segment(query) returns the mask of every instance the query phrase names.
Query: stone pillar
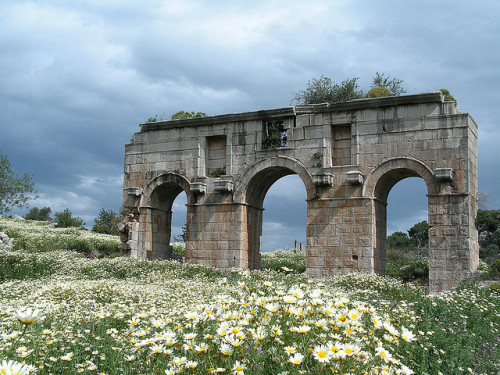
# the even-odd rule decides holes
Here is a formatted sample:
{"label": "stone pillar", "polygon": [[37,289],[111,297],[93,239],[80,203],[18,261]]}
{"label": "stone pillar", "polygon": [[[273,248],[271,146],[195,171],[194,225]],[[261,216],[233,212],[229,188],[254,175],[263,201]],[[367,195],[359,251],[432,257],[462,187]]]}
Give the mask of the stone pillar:
{"label": "stone pillar", "polygon": [[387,251],[387,203],[375,198],[373,200],[373,207],[374,213],[372,217],[372,223],[373,233],[372,237],[373,245],[373,272],[379,275],[386,275],[387,263],[386,257]]}
{"label": "stone pillar", "polygon": [[245,210],[241,204],[231,203],[205,203],[188,206],[188,219],[189,223],[188,232],[188,239],[186,250],[186,261],[191,263],[211,265],[216,267],[225,268],[240,267],[245,268],[249,267],[248,255],[247,248],[242,245],[246,243],[247,234]]}
{"label": "stone pillar", "polygon": [[172,211],[166,211],[159,209],[151,208],[149,211],[151,215],[151,224],[152,240],[150,252],[148,255],[148,259],[171,259],[171,254],[170,240],[171,234],[171,225]]}
{"label": "stone pillar", "polygon": [[247,205],[245,207],[247,220],[245,229],[247,233],[248,242],[247,248],[242,247],[242,267],[253,269],[260,269],[261,265],[260,260],[260,238],[262,234],[262,219],[263,209],[258,207]]}
{"label": "stone pillar", "polygon": [[370,199],[362,198],[341,199],[337,198],[327,198],[325,199],[313,199],[308,201],[306,237],[307,235],[307,242],[306,250],[307,254],[307,274],[311,277],[328,277],[333,275],[344,274],[356,271],[373,272],[373,254],[371,232],[372,220]]}
{"label": "stone pillar", "polygon": [[477,232],[474,227],[472,211],[474,207],[469,194],[440,194],[438,195],[429,195],[429,260],[430,264],[429,289],[431,293],[435,293],[456,288],[462,279],[471,275],[476,268],[479,260],[478,253]]}

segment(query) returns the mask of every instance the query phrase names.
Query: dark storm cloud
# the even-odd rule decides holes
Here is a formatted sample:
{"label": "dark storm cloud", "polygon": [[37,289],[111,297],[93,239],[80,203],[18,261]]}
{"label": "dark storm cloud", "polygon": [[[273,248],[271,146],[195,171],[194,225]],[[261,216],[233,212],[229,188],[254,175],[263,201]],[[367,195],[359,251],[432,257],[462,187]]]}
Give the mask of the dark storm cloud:
{"label": "dark storm cloud", "polygon": [[[210,115],[289,106],[294,92],[304,88],[307,81],[322,74],[332,77],[335,82],[358,76],[361,88],[366,91],[375,72],[382,72],[403,79],[409,94],[446,88],[457,98],[462,111],[471,113],[479,125],[480,189],[491,193],[489,202],[500,208],[499,176],[491,172],[498,162],[496,150],[500,137],[495,123],[499,115],[500,54],[498,14],[500,7],[496,2],[372,1],[344,2],[256,1],[249,3],[185,1],[80,0],[69,2],[50,0],[42,2],[8,0],[0,2],[0,152],[8,156],[16,170],[33,174],[40,197],[33,205],[53,207],[53,211],[69,208],[90,223],[101,208],[118,210],[120,206],[124,145],[139,128],[138,124],[155,115],[166,118],[179,110],[202,111]],[[293,246],[290,242],[277,243],[304,231],[305,214],[291,212],[291,208],[304,202],[303,186],[290,182],[288,202],[270,190],[265,203],[263,241],[278,247]],[[422,216],[422,208],[412,205],[403,213],[397,202],[391,205],[399,224],[388,229],[400,230],[400,223],[415,224]],[[183,226],[182,219],[176,219],[174,232]]]}

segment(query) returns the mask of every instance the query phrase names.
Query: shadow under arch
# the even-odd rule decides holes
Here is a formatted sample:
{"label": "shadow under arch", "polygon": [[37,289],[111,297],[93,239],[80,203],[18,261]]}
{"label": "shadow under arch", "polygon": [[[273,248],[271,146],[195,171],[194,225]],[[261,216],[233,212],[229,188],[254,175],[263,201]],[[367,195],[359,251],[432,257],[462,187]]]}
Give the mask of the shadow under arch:
{"label": "shadow under arch", "polygon": [[[373,266],[374,272],[378,274],[386,274],[387,228],[387,198],[392,188],[401,180],[411,177],[419,177],[424,181],[427,188],[427,196],[436,195],[439,191],[439,187],[438,182],[432,170],[419,160],[411,158],[394,158],[385,161],[378,165],[367,177],[363,186],[363,196],[372,198],[374,217],[375,219],[372,224]],[[431,243],[431,233],[429,233],[429,243]],[[428,249],[431,256],[432,254],[432,249]],[[429,199],[428,201],[428,213],[429,211]]]}
{"label": "shadow under arch", "polygon": [[243,202],[246,212],[245,218],[247,223],[244,227],[245,234],[243,238],[246,243],[243,247],[244,251],[241,255],[240,267],[254,269],[260,269],[260,239],[262,232],[262,221],[263,205],[265,197],[269,189],[276,181],[285,176],[295,174],[299,176],[303,182],[305,187],[308,201],[314,194],[314,186],[311,176],[304,165],[300,161],[287,157],[272,157],[266,159],[257,161],[244,172],[239,180],[235,182],[234,200]]}
{"label": "shadow under arch", "polygon": [[[150,227],[149,232],[151,236],[150,241],[150,248],[145,250],[149,259],[170,259],[172,256],[172,249],[170,245],[171,239],[172,209],[173,204],[178,195],[185,191],[187,198],[187,203],[190,204],[190,185],[188,179],[176,173],[164,173],[152,179],[145,189],[145,198],[146,220],[145,225]],[[189,228],[189,223],[186,221],[186,228]],[[186,234],[190,232],[187,229]]]}

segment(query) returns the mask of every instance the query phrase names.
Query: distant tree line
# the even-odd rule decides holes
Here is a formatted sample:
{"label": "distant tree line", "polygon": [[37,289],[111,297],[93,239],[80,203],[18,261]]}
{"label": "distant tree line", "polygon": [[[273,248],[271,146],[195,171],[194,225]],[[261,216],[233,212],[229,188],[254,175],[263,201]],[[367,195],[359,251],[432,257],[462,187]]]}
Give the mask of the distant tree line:
{"label": "distant tree line", "polygon": [[[54,223],[56,227],[64,228],[73,227],[84,229],[85,221],[79,217],[74,217],[70,210],[66,209],[60,212],[56,212],[53,219],[51,216],[51,208],[47,207],[40,208],[34,207],[23,217],[27,220],[49,221]],[[94,225],[92,229],[93,232],[114,235],[119,235],[118,226],[120,222],[120,217],[118,213],[112,210],[107,210],[102,208],[97,216],[94,220]]]}
{"label": "distant tree line", "polygon": [[[480,249],[480,258],[488,263],[493,263],[496,259],[500,259],[500,210],[496,210],[478,209],[477,216],[475,224],[478,231],[478,238]],[[429,238],[428,234],[429,226],[427,221],[422,221],[411,227],[406,233],[399,231],[393,233],[387,237],[387,245],[388,249],[406,250],[419,249],[424,249],[428,248],[428,242]]]}
{"label": "distant tree line", "polygon": [[490,263],[500,258],[500,210],[491,210],[479,209],[477,214],[476,223],[476,227],[478,231],[478,237],[480,248],[480,258],[485,260],[486,262]]}

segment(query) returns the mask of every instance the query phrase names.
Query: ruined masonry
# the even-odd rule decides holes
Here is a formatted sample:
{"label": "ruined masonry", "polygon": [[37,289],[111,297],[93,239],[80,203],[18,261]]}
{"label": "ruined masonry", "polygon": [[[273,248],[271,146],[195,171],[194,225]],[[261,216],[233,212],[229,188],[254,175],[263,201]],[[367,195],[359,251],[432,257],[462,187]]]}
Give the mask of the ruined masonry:
{"label": "ruined masonry", "polygon": [[386,210],[388,193],[396,183],[407,177],[421,177],[427,186],[430,259],[430,291],[434,293],[454,288],[477,268],[479,260],[477,234],[474,224],[477,208],[477,125],[469,114],[460,112],[453,102],[445,102],[440,91],[428,94],[355,100],[336,104],[307,105],[186,120],[144,123],[125,149],[122,238],[125,254],[134,257],[152,259],[167,259],[171,254],[171,210],[175,197],[184,192],[187,196],[186,261],[224,268],[237,267],[255,269],[260,267],[260,238],[262,227],[263,202],[267,191],[281,177],[296,173],[301,179],[307,193],[307,276],[320,278],[357,271],[384,274],[386,269]]}

